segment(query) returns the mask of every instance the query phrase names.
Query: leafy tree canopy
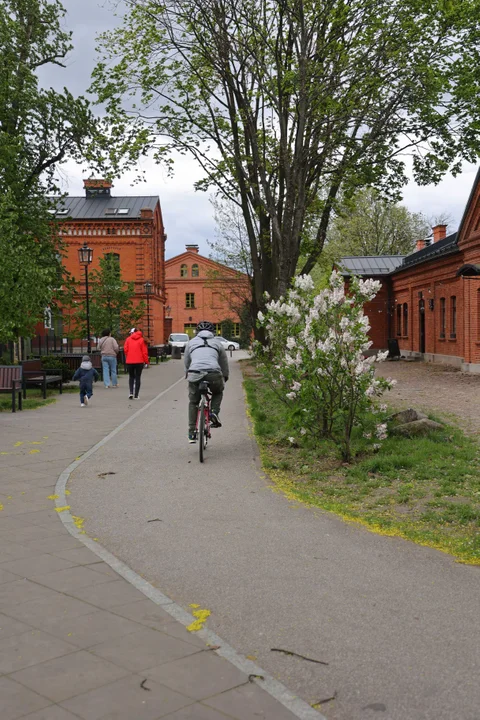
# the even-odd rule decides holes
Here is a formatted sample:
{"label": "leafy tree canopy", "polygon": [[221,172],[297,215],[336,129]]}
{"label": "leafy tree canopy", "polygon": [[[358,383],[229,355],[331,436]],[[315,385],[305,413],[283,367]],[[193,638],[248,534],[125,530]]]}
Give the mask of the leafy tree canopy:
{"label": "leafy tree canopy", "polygon": [[[127,335],[129,330],[143,320],[145,325],[145,336],[147,335],[146,328],[146,307],[144,302],[134,305],[135,290],[133,282],[125,282],[121,276],[121,270],[117,257],[109,252],[100,259],[100,269],[91,271],[89,275],[90,327],[92,335],[99,337],[105,328],[109,328],[117,339]],[[83,301],[77,313],[80,334],[84,337],[87,337],[85,300]]]}
{"label": "leafy tree canopy", "polygon": [[302,273],[312,270],[324,247],[331,215],[341,194],[348,197],[364,186],[374,186],[396,199],[406,179],[405,154],[412,154],[415,180],[422,184],[437,182],[445,172],[459,173],[463,158],[473,162],[480,153],[479,0],[217,0],[127,0],[131,9],[122,27],[101,39],[103,59],[96,68],[93,85],[116,127],[130,127],[147,134],[149,139],[133,148],[136,154],[153,147],[160,161],[173,149],[194,154],[206,177],[197,187],[211,187],[240,205],[248,235],[253,271],[254,301],[260,308],[265,290],[275,297],[284,294],[296,270],[301,253],[305,258]]}
{"label": "leafy tree canopy", "polygon": [[56,191],[54,174],[60,162],[70,157],[79,160],[85,156],[95,124],[86,99],[76,98],[66,89],[59,93],[50,88],[41,87],[38,76],[39,69],[47,65],[61,65],[71,48],[70,33],[61,29],[65,10],[58,0],[2,0],[0,12],[0,199],[0,341],[15,340],[20,335],[29,335],[48,304],[52,303],[56,290],[61,284],[60,245],[49,210],[48,194]]}
{"label": "leafy tree canopy", "polygon": [[426,240],[431,234],[431,228],[425,216],[420,213],[412,213],[405,206],[384,200],[373,188],[360,193],[339,212],[331,223],[328,234],[328,245],[330,252],[337,258],[343,255],[405,255],[414,251],[417,240]]}

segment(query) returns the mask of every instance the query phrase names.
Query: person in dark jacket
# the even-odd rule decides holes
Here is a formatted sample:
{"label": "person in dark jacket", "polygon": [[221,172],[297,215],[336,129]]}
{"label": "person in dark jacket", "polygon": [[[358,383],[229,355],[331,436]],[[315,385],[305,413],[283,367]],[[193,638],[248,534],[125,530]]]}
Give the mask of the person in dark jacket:
{"label": "person in dark jacket", "polygon": [[82,363],[73,376],[73,381],[80,381],[80,399],[81,407],[87,406],[93,395],[93,380],[97,381],[99,377],[98,373],[93,367],[88,355],[84,355],[82,358]]}
{"label": "person in dark jacket", "polygon": [[141,376],[144,365],[148,366],[149,360],[147,347],[142,332],[136,328],[132,328],[128,337],[124,344],[125,359],[128,366],[129,378],[129,399],[139,399],[139,394],[141,382]]}

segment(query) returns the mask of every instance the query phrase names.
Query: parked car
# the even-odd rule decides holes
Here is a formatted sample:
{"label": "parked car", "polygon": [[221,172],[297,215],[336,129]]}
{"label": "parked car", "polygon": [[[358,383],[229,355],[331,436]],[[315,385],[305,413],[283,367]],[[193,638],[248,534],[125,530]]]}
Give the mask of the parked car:
{"label": "parked car", "polygon": [[181,352],[184,352],[186,345],[189,341],[189,335],[186,333],[171,333],[168,339],[168,351],[170,355],[173,347],[179,347],[181,350]]}
{"label": "parked car", "polygon": [[237,342],[232,340],[228,340],[220,336],[216,336],[216,339],[221,341],[222,345],[228,350],[239,350],[241,345]]}

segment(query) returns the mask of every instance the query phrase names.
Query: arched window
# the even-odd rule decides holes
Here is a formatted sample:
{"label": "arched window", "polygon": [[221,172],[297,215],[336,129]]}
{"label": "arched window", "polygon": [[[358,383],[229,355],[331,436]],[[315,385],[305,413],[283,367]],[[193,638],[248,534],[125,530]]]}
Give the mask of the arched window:
{"label": "arched window", "polygon": [[408,336],[408,304],[404,302],[403,307],[403,336]]}
{"label": "arched window", "polygon": [[192,277],[199,277],[199,268],[198,264],[193,264],[192,267]]}
{"label": "arched window", "polygon": [[402,310],[402,305],[398,303],[396,310],[397,317],[396,320],[396,332],[397,336],[401,336],[401,330]]}
{"label": "arched window", "polygon": [[188,269],[186,264],[182,264],[180,270],[180,276],[183,277],[187,277],[188,273]]}
{"label": "arched window", "polygon": [[446,330],[446,303],[445,298],[440,298],[440,338],[445,338]]}

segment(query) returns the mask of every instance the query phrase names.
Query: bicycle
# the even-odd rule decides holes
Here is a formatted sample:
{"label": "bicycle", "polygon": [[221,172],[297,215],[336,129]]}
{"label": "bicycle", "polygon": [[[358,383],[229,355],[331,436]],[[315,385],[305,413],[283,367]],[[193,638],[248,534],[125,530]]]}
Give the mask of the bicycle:
{"label": "bicycle", "polygon": [[201,395],[200,402],[198,408],[196,426],[195,430],[197,439],[199,442],[199,459],[202,464],[204,461],[204,453],[207,447],[208,441],[211,437],[210,406],[212,396],[209,387],[208,382],[202,380],[199,384],[199,388]]}

